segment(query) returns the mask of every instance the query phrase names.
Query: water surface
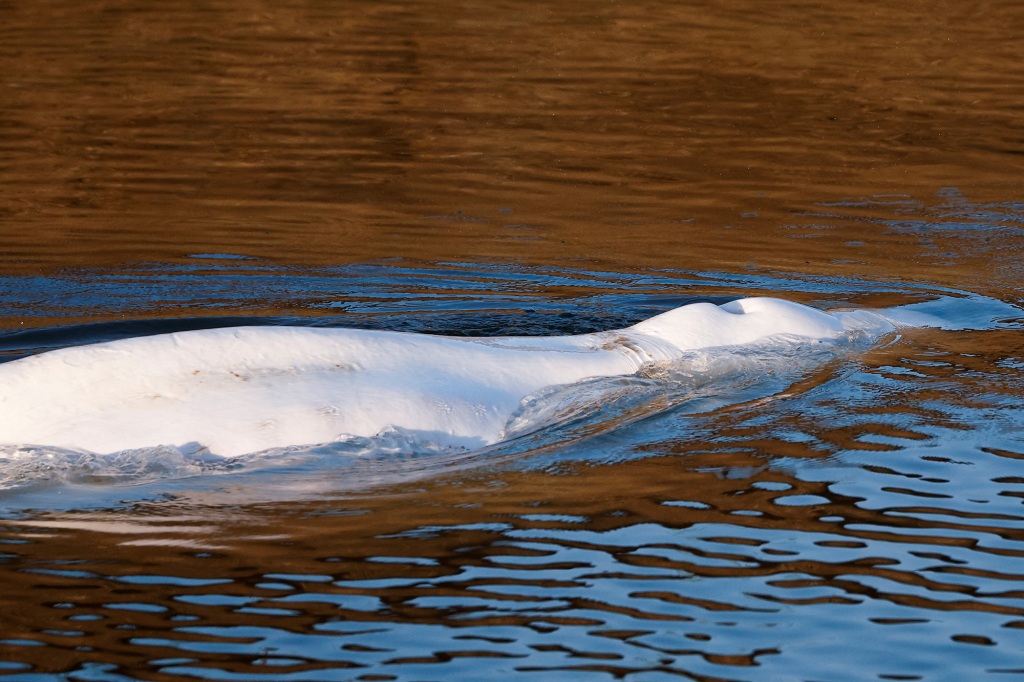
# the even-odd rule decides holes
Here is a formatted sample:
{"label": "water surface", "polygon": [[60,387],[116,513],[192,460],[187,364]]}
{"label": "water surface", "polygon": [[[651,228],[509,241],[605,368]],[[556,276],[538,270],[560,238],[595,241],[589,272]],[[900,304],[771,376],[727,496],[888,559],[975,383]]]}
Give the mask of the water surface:
{"label": "water surface", "polygon": [[538,432],[489,449],[459,453],[424,452],[399,441],[362,450],[314,449],[229,463],[187,461],[157,451],[118,458],[54,457],[0,465],[0,673],[27,680],[361,680],[542,679],[714,680],[1013,679],[1023,674],[1024,442],[1024,131],[1021,126],[1024,12],[1011,2],[801,3],[340,3],[67,3],[12,1],[0,10],[0,359],[124,336],[235,324],[335,325],[450,334],[568,334],[621,327],[686,302],[771,294],[828,309],[928,304],[947,322],[852,346],[768,355],[718,354],[695,376],[606,386]]}

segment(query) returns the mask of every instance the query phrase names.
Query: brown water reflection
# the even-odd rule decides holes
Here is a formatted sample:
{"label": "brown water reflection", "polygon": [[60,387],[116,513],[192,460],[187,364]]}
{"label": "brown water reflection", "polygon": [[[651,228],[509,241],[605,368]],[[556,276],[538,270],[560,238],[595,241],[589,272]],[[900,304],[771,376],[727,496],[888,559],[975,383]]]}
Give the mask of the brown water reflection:
{"label": "brown water reflection", "polygon": [[[621,268],[753,265],[787,270],[890,275],[896,266],[939,280],[942,272],[871,228],[796,244],[786,238],[818,224],[819,203],[894,192],[929,204],[944,187],[959,187],[973,202],[1002,201],[1021,190],[1023,138],[1020,124],[1024,15],[1013,2],[805,3],[443,3],[421,8],[390,2],[262,3],[223,0],[207,4],[7,2],[0,32],[0,184],[0,250],[7,269],[36,269],[142,260],[172,261],[190,253],[228,251],[304,263],[353,262],[395,256],[431,261],[465,257],[549,262],[583,258]],[[855,264],[831,262],[850,240],[867,242]]]}

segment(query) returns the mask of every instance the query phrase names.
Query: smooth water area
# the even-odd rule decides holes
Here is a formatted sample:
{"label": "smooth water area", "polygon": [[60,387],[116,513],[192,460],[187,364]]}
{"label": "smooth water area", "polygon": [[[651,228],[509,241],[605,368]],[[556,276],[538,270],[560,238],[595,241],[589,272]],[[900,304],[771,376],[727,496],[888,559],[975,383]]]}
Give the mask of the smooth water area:
{"label": "smooth water area", "polygon": [[476,450],[432,449],[402,433],[223,460],[158,448],[106,456],[55,450],[0,455],[0,675],[19,680],[936,680],[1015,679],[1024,675],[1024,138],[1022,11],[1013,3],[632,3],[252,3],[228,0],[196,4],[0,2],[0,362],[73,345],[182,330],[243,325],[350,327],[465,336],[564,335],[622,328],[685,303],[772,295],[826,310],[916,307],[942,323],[829,344],[775,344],[701,352],[670,368],[557,389],[528,406],[512,439]]}

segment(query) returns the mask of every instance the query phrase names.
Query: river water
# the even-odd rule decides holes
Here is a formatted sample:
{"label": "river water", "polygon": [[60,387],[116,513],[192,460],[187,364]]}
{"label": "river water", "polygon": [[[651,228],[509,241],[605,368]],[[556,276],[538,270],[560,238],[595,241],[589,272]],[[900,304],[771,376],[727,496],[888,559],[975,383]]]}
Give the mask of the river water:
{"label": "river water", "polygon": [[975,680],[1024,678],[1024,47],[1024,10],[1015,2],[548,2],[184,2],[0,0],[0,359],[134,335],[237,324],[327,325],[462,335],[567,334],[622,327],[681,304],[769,294],[826,309],[923,305],[944,323],[838,347],[710,353],[691,374],[582,388],[547,427],[504,444],[470,452],[429,452],[403,441],[306,449],[227,462],[191,460],[169,451],[0,458],[0,674],[23,680],[865,680]]}

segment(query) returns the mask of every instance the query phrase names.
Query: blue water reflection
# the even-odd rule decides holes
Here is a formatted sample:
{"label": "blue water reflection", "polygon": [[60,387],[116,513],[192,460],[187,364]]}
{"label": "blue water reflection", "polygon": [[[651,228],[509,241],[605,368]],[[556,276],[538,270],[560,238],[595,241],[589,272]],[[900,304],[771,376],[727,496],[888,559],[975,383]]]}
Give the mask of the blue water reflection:
{"label": "blue water reflection", "polygon": [[[73,343],[225,323],[348,325],[447,333],[571,333],[626,324],[678,303],[769,292],[827,306],[853,305],[882,295],[888,305],[911,304],[946,319],[945,329],[910,330],[880,342],[795,352],[772,359],[740,353],[726,357],[721,373],[673,392],[645,378],[600,388],[602,399],[589,407],[561,405],[570,418],[496,447],[469,453],[418,452],[395,442],[390,450],[326,447],[228,463],[171,459],[49,460],[48,478],[4,495],[3,565],[9,594],[17,594],[30,616],[5,625],[3,673],[45,680],[55,652],[77,662],[61,669],[65,679],[346,680],[498,679],[520,674],[536,679],[865,679],[966,679],[1023,674],[1024,598],[1020,460],[1024,457],[1020,308],[984,295],[917,284],[701,273],[616,273],[492,266],[383,264],[312,272],[242,260],[203,258],[200,265],[141,265],[134,273],[62,275],[64,282],[8,279],[0,281],[13,315],[34,308],[25,330],[10,317],[1,341],[8,358]],[[38,291],[58,285],[76,293],[68,306],[38,306]],[[106,308],[134,322],[95,319]]]}

